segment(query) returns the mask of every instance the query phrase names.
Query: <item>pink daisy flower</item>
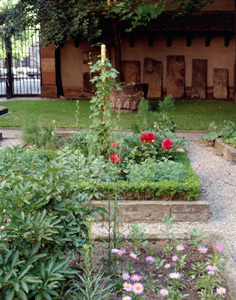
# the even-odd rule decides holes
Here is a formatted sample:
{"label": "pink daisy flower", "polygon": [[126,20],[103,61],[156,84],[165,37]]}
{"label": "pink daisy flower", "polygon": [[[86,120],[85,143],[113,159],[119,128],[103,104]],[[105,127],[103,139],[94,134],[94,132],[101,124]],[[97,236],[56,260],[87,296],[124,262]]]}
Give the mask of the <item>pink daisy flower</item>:
{"label": "pink daisy flower", "polygon": [[146,259],[146,261],[151,262],[155,261],[153,260],[155,259],[151,256],[147,256]]}
{"label": "pink daisy flower", "polygon": [[134,253],[132,252],[128,255],[131,257],[135,259],[137,258],[137,255]]}
{"label": "pink daisy flower", "polygon": [[144,288],[142,284],[140,283],[135,283],[133,286],[132,290],[134,293],[135,294],[141,294],[144,290]]}
{"label": "pink daisy flower", "polygon": [[172,261],[174,262],[178,260],[178,256],[177,255],[173,255],[175,256],[172,256]]}
{"label": "pink daisy flower", "polygon": [[123,273],[122,276],[123,281],[124,280],[128,280],[130,277],[131,276],[127,273]]}
{"label": "pink daisy flower", "polygon": [[117,254],[120,256],[121,256],[126,253],[126,250],[124,249],[120,249],[122,250],[119,250]]}
{"label": "pink daisy flower", "polygon": [[185,247],[182,245],[177,245],[176,249],[177,251],[181,251],[185,250]]}
{"label": "pink daisy flower", "polygon": [[132,300],[132,298],[128,296],[125,296],[121,299],[124,300]]}
{"label": "pink daisy flower", "polygon": [[133,288],[132,284],[128,283],[129,282],[124,282],[123,285],[123,289],[128,292],[132,291],[132,287]]}
{"label": "pink daisy flower", "polygon": [[216,289],[217,294],[221,295],[226,294],[226,289],[222,287],[220,287]]}
{"label": "pink daisy flower", "polygon": [[168,269],[172,266],[169,264],[165,264],[164,268],[167,269]]}
{"label": "pink daisy flower", "polygon": [[213,247],[216,251],[221,252],[223,251],[223,247],[220,243],[217,243],[213,244]]}
{"label": "pink daisy flower", "polygon": [[199,247],[198,250],[200,253],[206,254],[208,250],[207,248],[203,246],[204,247]]}
{"label": "pink daisy flower", "polygon": [[131,280],[134,281],[140,281],[142,278],[142,276],[135,274],[131,276]]}
{"label": "pink daisy flower", "polygon": [[168,290],[166,289],[161,289],[160,292],[160,294],[164,296],[167,295],[168,295]]}
{"label": "pink daisy flower", "polygon": [[169,276],[171,279],[179,279],[180,278],[180,274],[178,273],[170,273]]}
{"label": "pink daisy flower", "polygon": [[112,248],[111,253],[116,253],[116,254],[121,250],[117,249],[113,249]]}

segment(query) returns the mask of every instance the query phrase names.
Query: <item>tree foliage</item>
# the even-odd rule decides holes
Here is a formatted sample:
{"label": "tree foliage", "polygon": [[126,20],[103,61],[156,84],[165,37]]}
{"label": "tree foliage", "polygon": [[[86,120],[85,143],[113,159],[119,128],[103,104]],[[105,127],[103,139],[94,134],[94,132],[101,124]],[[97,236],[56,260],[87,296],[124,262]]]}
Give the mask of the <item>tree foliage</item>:
{"label": "tree foliage", "polygon": [[1,36],[7,36],[21,32],[25,28],[32,25],[32,23],[43,24],[42,28],[43,32],[43,39],[44,43],[55,43],[55,45],[61,45],[65,40],[75,39],[86,40],[90,41],[99,37],[106,28],[104,28],[103,18],[115,21],[116,25],[123,24],[125,27],[125,31],[130,32],[140,26],[146,26],[152,19],[156,19],[163,11],[167,5],[172,5],[174,10],[178,13],[194,13],[213,0],[161,0],[150,2],[150,0],[95,0],[53,0],[49,1],[45,0],[18,0],[17,4],[13,5],[5,5],[0,11],[0,32]]}

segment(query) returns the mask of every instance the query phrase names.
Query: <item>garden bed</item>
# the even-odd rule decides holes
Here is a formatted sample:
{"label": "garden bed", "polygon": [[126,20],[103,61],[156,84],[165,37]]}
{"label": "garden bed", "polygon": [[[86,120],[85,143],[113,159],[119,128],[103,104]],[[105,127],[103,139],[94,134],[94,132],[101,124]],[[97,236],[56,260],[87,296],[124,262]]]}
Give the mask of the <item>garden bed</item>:
{"label": "garden bed", "polygon": [[229,161],[233,164],[236,164],[236,148],[233,147],[229,145],[224,143],[222,139],[216,139],[214,142],[215,147],[218,151],[221,154]]}
{"label": "garden bed", "polygon": [[[235,264],[229,254],[227,247],[221,237],[214,233],[210,233],[206,239],[193,245],[194,236],[189,237],[185,235],[175,235],[174,240],[167,241],[164,234],[155,235],[148,238],[148,243],[141,244],[145,241],[134,242],[131,237],[120,242],[118,249],[112,250],[112,264],[109,266],[104,266],[104,261],[100,259],[102,258],[108,250],[102,241],[100,236],[95,243],[95,250],[93,261],[96,264],[95,271],[102,267],[103,272],[111,267],[116,274],[111,280],[115,285],[117,292],[108,300],[139,299],[181,299],[180,294],[188,299],[194,300],[203,299],[204,289],[207,289],[204,299],[213,299],[236,300],[236,284],[235,275],[236,269]],[[143,291],[135,295],[126,287],[133,286],[135,283],[141,284],[140,286]],[[130,256],[130,253],[137,253],[137,258]],[[225,264],[224,268],[220,262],[222,258]],[[167,251],[168,247],[172,247],[172,250]],[[174,293],[179,293],[179,297],[177,297]],[[178,279],[170,279],[174,276]],[[123,253],[117,252],[119,250]],[[200,244],[202,249],[200,250]]]}

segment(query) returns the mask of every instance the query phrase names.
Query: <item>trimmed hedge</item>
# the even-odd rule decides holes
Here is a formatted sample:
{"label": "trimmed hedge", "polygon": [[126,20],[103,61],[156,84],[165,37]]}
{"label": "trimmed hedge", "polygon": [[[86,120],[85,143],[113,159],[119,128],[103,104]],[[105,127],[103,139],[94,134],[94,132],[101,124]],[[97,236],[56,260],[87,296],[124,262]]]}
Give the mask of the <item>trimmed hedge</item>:
{"label": "trimmed hedge", "polygon": [[186,177],[185,181],[181,183],[176,181],[150,182],[144,182],[138,183],[126,181],[119,181],[115,183],[111,182],[102,183],[98,184],[95,189],[89,182],[79,182],[78,186],[80,191],[88,191],[93,193],[96,188],[96,192],[101,193],[103,199],[114,199],[116,194],[118,194],[120,200],[183,200],[192,201],[197,200],[201,189],[201,182],[199,178],[193,170],[190,164],[190,161],[185,153],[180,152],[173,155],[175,161],[183,163],[186,170],[188,170],[188,174]]}

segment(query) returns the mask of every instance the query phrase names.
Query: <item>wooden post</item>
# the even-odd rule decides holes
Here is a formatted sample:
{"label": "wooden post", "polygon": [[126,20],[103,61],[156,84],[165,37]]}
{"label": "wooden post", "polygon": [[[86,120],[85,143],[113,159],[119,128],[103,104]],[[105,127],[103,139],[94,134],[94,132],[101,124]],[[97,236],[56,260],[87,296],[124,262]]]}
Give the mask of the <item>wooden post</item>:
{"label": "wooden post", "polygon": [[[106,58],[106,47],[103,43],[101,46],[101,57],[102,67],[101,72],[104,73],[105,73],[106,69],[106,67],[104,65]],[[106,152],[108,147],[107,145],[107,141],[108,142],[106,138],[104,142],[104,148]],[[103,109],[104,113],[105,113],[106,113],[107,109],[106,103],[105,105],[104,103]],[[103,113],[103,119],[106,119],[106,115],[104,114]],[[103,82],[105,81],[104,79]]]}
{"label": "wooden post", "polygon": [[[103,43],[101,46],[101,60],[102,64],[104,64],[106,59],[106,47]],[[104,65],[102,67],[102,73],[104,73],[106,69]]]}

